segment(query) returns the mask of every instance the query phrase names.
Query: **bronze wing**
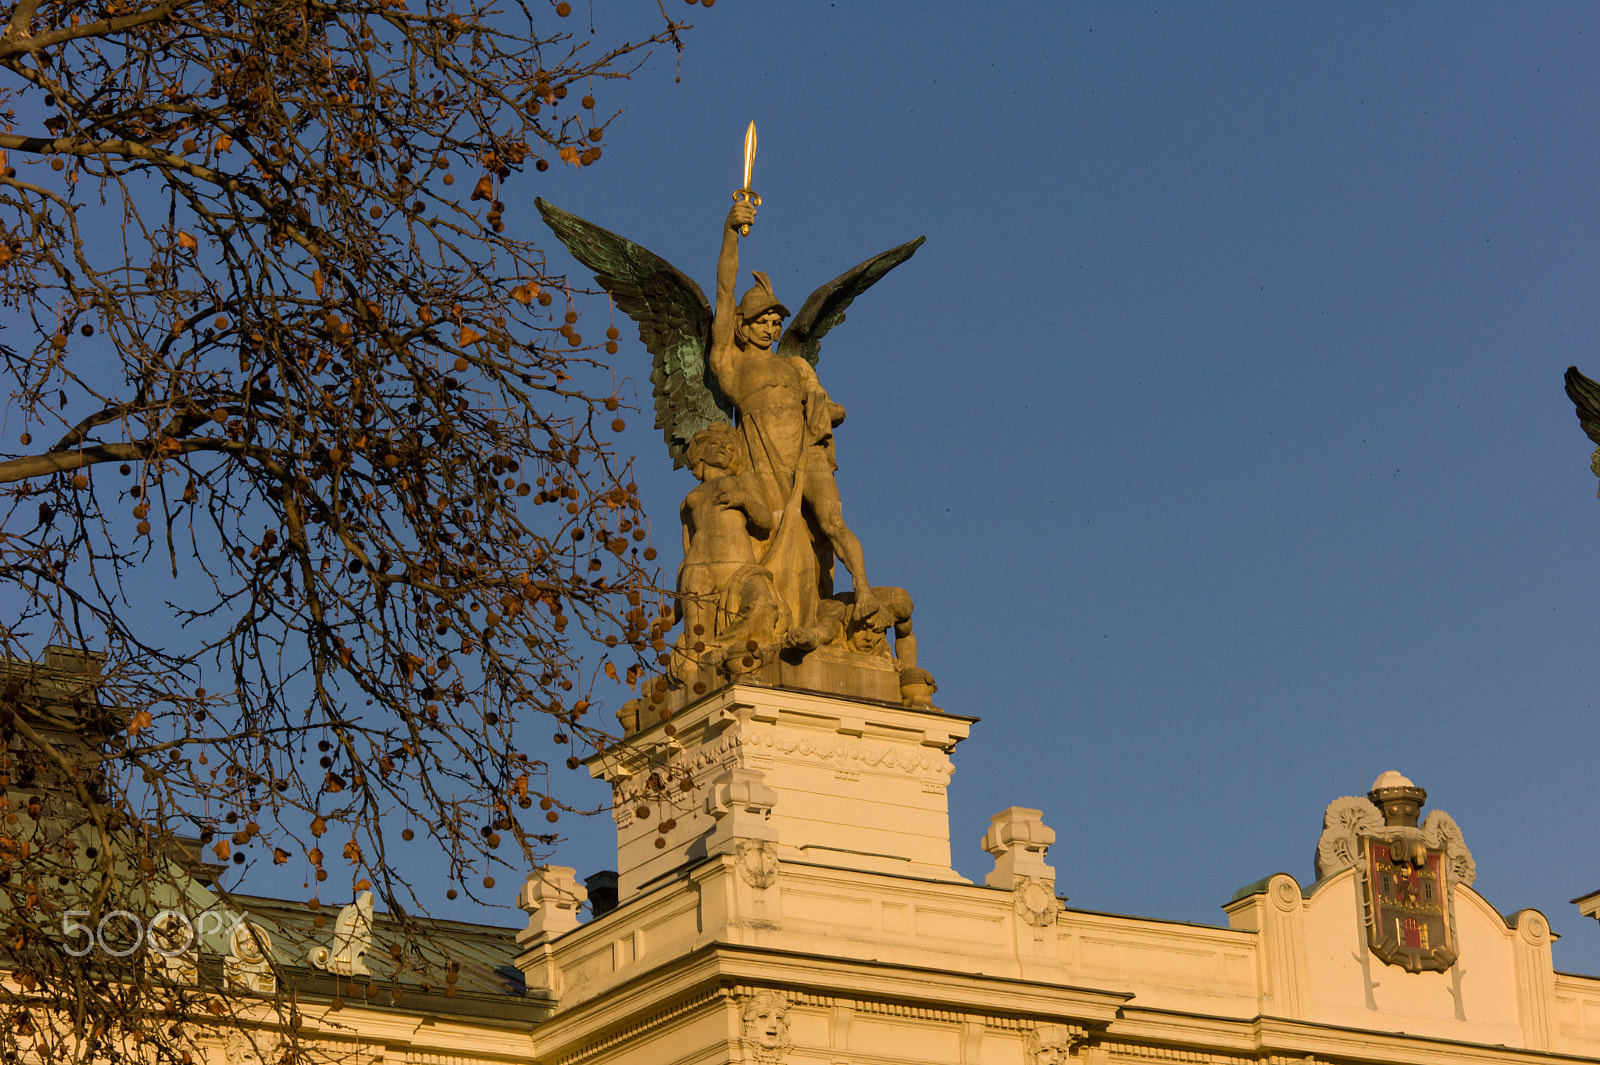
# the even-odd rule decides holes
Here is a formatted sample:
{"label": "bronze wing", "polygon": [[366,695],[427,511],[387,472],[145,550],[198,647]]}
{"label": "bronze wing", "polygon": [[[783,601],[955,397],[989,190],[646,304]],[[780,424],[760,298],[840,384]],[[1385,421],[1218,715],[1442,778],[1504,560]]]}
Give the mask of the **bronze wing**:
{"label": "bronze wing", "polygon": [[892,269],[908,259],[927,238],[920,237],[891,249],[859,264],[813,292],[783,334],[778,351],[779,355],[803,357],[815,367],[820,351],[820,339],[832,328],[844,320],[846,310],[857,296],[864,292]]}
{"label": "bronze wing", "polygon": [[654,357],[651,371],[657,428],[661,429],[676,468],[686,464],[685,449],[695,434],[715,423],[732,424],[732,406],[707,370],[712,310],[700,286],[657,254],[536,197],[535,204],[548,225],[578,261],[595,272],[596,282],[610,294],[618,307],[638,324],[640,340]]}
{"label": "bronze wing", "polygon": [[1574,366],[1569,366],[1565,374],[1565,391],[1574,404],[1577,416],[1584,431],[1594,443],[1600,446],[1600,383],[1585,376]]}

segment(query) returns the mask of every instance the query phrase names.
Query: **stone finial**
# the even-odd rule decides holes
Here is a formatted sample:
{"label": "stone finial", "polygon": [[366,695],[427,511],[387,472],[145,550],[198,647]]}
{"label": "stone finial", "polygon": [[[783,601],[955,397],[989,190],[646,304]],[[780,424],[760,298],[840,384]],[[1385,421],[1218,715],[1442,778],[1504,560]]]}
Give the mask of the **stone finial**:
{"label": "stone finial", "polygon": [[1417,827],[1420,809],[1426,800],[1426,792],[1397,771],[1390,770],[1383,773],[1375,780],[1367,797],[1382,810],[1386,826]]}
{"label": "stone finial", "polygon": [[588,889],[576,879],[575,868],[543,865],[529,873],[518,897],[518,906],[529,914],[529,926],[515,936],[519,945],[526,946],[554,939],[580,925],[578,910],[588,897]]}
{"label": "stone finial", "polygon": [[335,922],[334,941],[331,945],[314,947],[309,952],[309,959],[314,966],[341,975],[371,975],[363,957],[371,954],[373,939],[373,896],[371,891],[362,891],[354,902],[342,908]]}
{"label": "stone finial", "polygon": [[708,854],[727,853],[735,850],[735,841],[742,840],[776,842],[776,830],[770,820],[771,811],[778,798],[778,794],[764,783],[765,774],[759,770],[734,767],[711,781],[706,800],[706,810],[715,820],[716,824],[707,840]]}
{"label": "stone finial", "polygon": [[1049,846],[1054,843],[1057,834],[1042,822],[1042,810],[1012,806],[993,816],[989,827],[982,840],[982,848],[995,859],[995,869],[985,877],[985,885],[1010,890],[1023,878],[1033,878],[1055,884],[1056,870],[1045,862]]}

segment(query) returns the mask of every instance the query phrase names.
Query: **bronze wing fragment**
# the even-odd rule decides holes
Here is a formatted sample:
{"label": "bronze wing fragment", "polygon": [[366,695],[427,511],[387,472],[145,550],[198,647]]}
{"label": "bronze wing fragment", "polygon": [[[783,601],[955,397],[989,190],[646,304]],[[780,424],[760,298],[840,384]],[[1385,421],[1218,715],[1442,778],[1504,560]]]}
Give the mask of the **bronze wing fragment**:
{"label": "bronze wing fragment", "polygon": [[1584,431],[1595,444],[1600,445],[1600,383],[1584,375],[1574,366],[1569,366],[1565,374],[1565,391],[1574,404],[1577,416]]}
{"label": "bronze wing fragment", "polygon": [[638,324],[640,340],[654,357],[651,371],[657,428],[661,429],[676,468],[685,465],[685,449],[696,433],[716,423],[731,424],[733,407],[707,370],[712,308],[699,285],[658,255],[613,233],[536,197],[535,204],[548,225],[578,261],[595,273],[596,282],[610,294],[618,307]]}
{"label": "bronze wing fragment", "polygon": [[[1565,391],[1575,406],[1577,416],[1584,431],[1593,442],[1600,446],[1600,383],[1584,375],[1574,366],[1569,366],[1565,374]],[[1600,448],[1598,446],[1591,459],[1591,469],[1600,477]]]}
{"label": "bronze wing fragment", "polygon": [[814,291],[784,333],[778,349],[779,355],[803,357],[814,366],[818,363],[821,338],[832,328],[844,320],[846,310],[857,296],[864,292],[896,266],[910,258],[926,238],[920,237],[891,249],[861,263]]}

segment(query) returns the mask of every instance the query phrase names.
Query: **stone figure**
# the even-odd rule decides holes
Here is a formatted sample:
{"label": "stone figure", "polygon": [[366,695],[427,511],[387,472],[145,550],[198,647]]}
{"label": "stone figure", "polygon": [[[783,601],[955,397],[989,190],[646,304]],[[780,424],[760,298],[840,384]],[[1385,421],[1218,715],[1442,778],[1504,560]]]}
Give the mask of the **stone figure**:
{"label": "stone figure", "polygon": [[787,1017],[789,1003],[781,992],[764,989],[755,992],[746,999],[741,1010],[741,1045],[747,1062],[765,1065],[781,1061],[791,1047]]}
{"label": "stone figure", "polygon": [[[736,300],[740,239],[754,221],[758,196],[737,197],[722,226],[714,308],[697,284],[657,255],[540,199],[535,204],[555,233],[639,327],[641,340],[652,354],[656,422],[677,465],[691,465],[702,482],[683,502],[685,562],[678,577],[684,632],[675,645],[674,672],[696,657],[729,675],[768,660],[774,648],[801,656],[827,644],[862,654],[885,655],[885,631],[896,629],[896,665],[915,668],[909,594],[883,596],[869,583],[860,542],[845,524],[835,474],[834,432],[846,414],[826,393],[815,371],[822,337],[842,320],[852,301],[917,250],[922,237],[868,259],[815,291],[793,316],[773,291],[767,274],[754,272],[754,285]],[[848,599],[833,594],[833,559],[841,560],[854,585]]]}
{"label": "stone figure", "polygon": [[689,665],[707,659],[740,673],[752,640],[757,650],[774,647],[789,630],[791,616],[768,570],[757,562],[755,542],[773,531],[777,518],[764,499],[759,481],[743,469],[742,451],[735,429],[720,422],[696,434],[685,453],[691,469],[701,484],[689,492],[681,507],[684,558],[678,573],[676,613],[684,628],[674,652],[674,669],[683,674]]}
{"label": "stone figure", "polygon": [[764,560],[781,584],[801,630],[815,624],[818,601],[831,593],[831,569],[823,549],[840,558],[851,576],[856,594],[870,611],[871,594],[859,541],[844,523],[836,480],[833,429],[845,420],[845,409],[832,401],[822,387],[811,363],[794,351],[772,350],[783,335],[783,322],[791,313],[775,296],[766,273],[753,272],[755,283],[735,305],[739,233],[754,221],[755,207],[740,201],[729,210],[719,256],[709,364],[718,385],[737,410],[746,453],[768,503],[783,518]]}
{"label": "stone figure", "polygon": [[1043,1024],[1027,1034],[1027,1052],[1030,1065],[1069,1065],[1075,1040],[1073,1031],[1065,1025]]}

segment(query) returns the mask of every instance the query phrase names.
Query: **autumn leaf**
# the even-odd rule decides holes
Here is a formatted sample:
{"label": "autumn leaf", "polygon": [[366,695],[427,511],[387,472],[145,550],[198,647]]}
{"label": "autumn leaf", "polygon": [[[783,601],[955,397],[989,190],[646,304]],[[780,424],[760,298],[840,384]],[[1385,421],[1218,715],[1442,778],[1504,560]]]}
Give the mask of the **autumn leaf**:
{"label": "autumn leaf", "polygon": [[480,179],[476,185],[470,199],[474,201],[479,200],[494,200],[493,180],[489,175],[485,174]]}
{"label": "autumn leaf", "polygon": [[561,159],[570,165],[580,165],[579,158],[579,153],[575,147],[570,145],[560,148],[559,153]]}
{"label": "autumn leaf", "polygon": [[148,710],[141,710],[132,715],[127,731],[131,735],[136,734],[143,729],[149,727],[153,722],[153,714]]}
{"label": "autumn leaf", "polygon": [[230,152],[234,140],[230,134],[223,134],[217,138],[215,147],[217,152],[222,153]]}
{"label": "autumn leaf", "polygon": [[477,332],[469,326],[463,326],[458,337],[458,346],[464,347],[470,344],[482,339],[482,335]]}
{"label": "autumn leaf", "polygon": [[312,281],[316,295],[320,298],[323,294],[325,285],[325,278],[320,269],[315,269],[312,274]]}
{"label": "autumn leaf", "polygon": [[180,231],[178,237],[179,248],[193,252],[198,250],[199,244],[197,239],[191,234],[186,231]]}

